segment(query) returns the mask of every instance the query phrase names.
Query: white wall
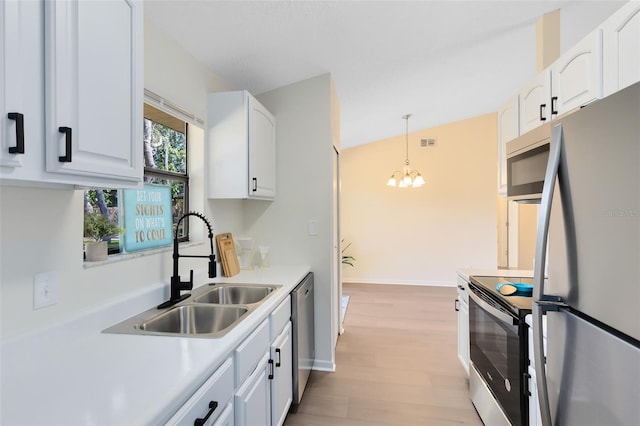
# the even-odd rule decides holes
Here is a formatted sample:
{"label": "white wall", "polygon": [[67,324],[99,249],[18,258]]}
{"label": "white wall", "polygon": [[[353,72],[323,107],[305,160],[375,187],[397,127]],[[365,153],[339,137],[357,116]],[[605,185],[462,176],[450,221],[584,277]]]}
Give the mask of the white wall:
{"label": "white wall", "polygon": [[[10,187],[0,187],[0,334],[2,339],[38,329],[75,316],[131,292],[159,283],[167,285],[171,274],[171,248],[164,252],[88,268],[83,265],[82,248],[83,191],[69,189],[59,190]],[[145,22],[145,87],[201,117],[206,118],[206,95],[208,91],[225,89],[219,79],[204,68],[150,23]],[[192,208],[201,210],[204,206],[204,131],[192,128],[190,161]],[[33,274],[57,270],[60,283],[57,305],[33,311]],[[217,233],[220,229],[238,229],[241,225],[241,206],[236,203],[207,204],[206,214],[213,218]],[[194,239],[201,239],[205,229],[193,222]],[[202,251],[201,245],[188,249],[192,251]],[[194,259],[193,267],[204,267]]]}
{"label": "white wall", "polygon": [[[467,267],[496,268],[496,261],[497,133],[496,113],[409,133],[409,158],[412,166],[421,172],[427,182],[422,188],[397,188],[385,186],[392,171],[403,168],[405,157],[405,135],[343,150],[341,159],[342,203],[342,237],[351,245],[345,253],[356,257],[355,267],[343,267],[343,281],[394,284],[455,285],[456,269]],[[420,138],[437,138],[437,146],[432,148],[419,148]],[[403,123],[398,116],[399,129],[403,127]]]}
{"label": "white wall", "polygon": [[[334,226],[332,218],[332,178],[333,156],[331,79],[329,73],[256,96],[276,118],[277,131],[277,181],[276,198],[273,202],[257,201],[247,201],[245,205],[244,222],[247,235],[253,237],[256,243],[270,246],[271,264],[310,264],[315,275],[316,343],[316,368],[332,370],[335,362],[333,350],[331,319],[337,307],[332,301],[332,292],[335,285],[332,281],[332,232]],[[317,221],[317,235],[309,235],[309,221]]]}

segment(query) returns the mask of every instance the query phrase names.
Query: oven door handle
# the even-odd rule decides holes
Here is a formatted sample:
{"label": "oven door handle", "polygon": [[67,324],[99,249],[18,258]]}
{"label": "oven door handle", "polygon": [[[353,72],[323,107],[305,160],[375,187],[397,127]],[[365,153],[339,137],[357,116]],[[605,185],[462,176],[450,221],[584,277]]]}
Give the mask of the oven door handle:
{"label": "oven door handle", "polygon": [[497,309],[486,302],[476,295],[472,288],[469,292],[469,296],[483,309],[488,313],[497,319],[509,326],[514,326],[514,317]]}

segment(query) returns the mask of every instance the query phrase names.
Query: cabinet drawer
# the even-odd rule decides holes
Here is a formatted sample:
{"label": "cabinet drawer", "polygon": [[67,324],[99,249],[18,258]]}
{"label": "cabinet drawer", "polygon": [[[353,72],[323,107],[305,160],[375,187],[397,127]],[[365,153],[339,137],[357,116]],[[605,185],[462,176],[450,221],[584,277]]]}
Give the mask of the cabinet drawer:
{"label": "cabinet drawer", "polygon": [[215,402],[217,406],[207,420],[206,424],[210,424],[215,421],[232,397],[234,392],[233,375],[233,361],[229,357],[216,371],[194,394],[176,413],[167,423],[167,425],[193,425],[196,419],[206,417],[210,410],[210,403]]}
{"label": "cabinet drawer", "polygon": [[269,321],[267,318],[241,345],[237,347],[234,354],[235,370],[235,383],[236,387],[240,386],[254,369],[260,358],[264,353],[268,351],[269,345]]}
{"label": "cabinet drawer", "polygon": [[234,426],[234,412],[233,401],[230,401],[221,413],[218,418],[212,426]]}
{"label": "cabinet drawer", "polygon": [[469,297],[467,291],[468,286],[468,282],[463,278],[459,276],[457,278],[457,291],[459,296],[464,302],[468,304],[469,302]]}
{"label": "cabinet drawer", "polygon": [[291,307],[290,296],[287,296],[279,306],[274,310],[270,316],[270,336],[272,341],[277,337],[285,326],[289,321],[291,316]]}

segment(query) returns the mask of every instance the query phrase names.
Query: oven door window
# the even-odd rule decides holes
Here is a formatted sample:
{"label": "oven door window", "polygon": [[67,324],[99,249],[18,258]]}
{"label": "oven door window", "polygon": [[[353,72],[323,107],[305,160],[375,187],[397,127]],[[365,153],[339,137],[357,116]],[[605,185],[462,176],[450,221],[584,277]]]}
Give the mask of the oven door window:
{"label": "oven door window", "polygon": [[476,369],[483,378],[510,419],[513,425],[520,425],[522,421],[520,363],[520,349],[518,333],[519,329],[517,324],[508,324],[485,311],[471,298],[469,302],[470,316],[470,357]]}

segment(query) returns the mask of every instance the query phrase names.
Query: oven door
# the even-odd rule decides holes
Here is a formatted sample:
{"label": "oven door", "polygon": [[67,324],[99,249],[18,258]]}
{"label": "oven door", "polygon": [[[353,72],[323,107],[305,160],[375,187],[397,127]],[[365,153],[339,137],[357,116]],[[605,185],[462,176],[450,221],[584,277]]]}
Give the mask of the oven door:
{"label": "oven door", "polygon": [[470,330],[470,359],[512,424],[518,426],[523,424],[523,417],[527,414],[523,412],[522,381],[520,366],[521,349],[519,336],[520,320],[505,308],[474,286],[470,286],[469,296]]}

